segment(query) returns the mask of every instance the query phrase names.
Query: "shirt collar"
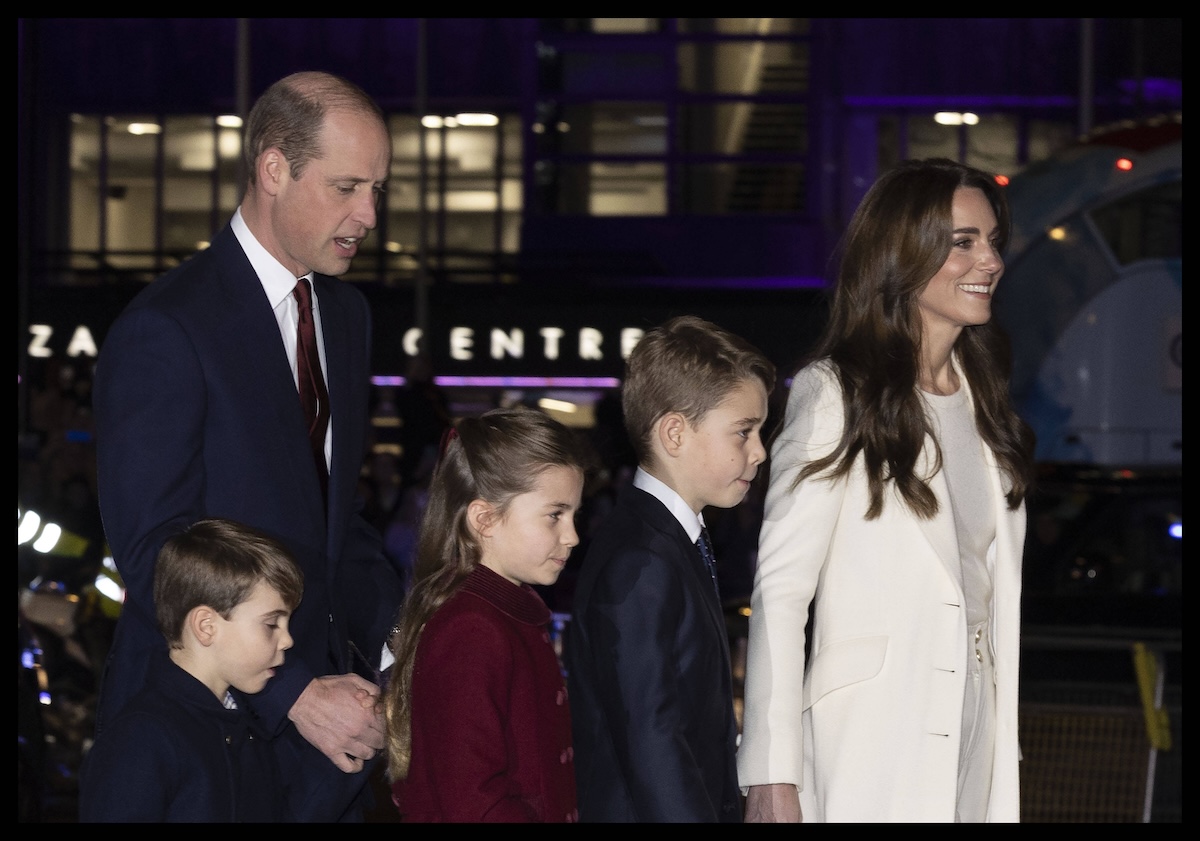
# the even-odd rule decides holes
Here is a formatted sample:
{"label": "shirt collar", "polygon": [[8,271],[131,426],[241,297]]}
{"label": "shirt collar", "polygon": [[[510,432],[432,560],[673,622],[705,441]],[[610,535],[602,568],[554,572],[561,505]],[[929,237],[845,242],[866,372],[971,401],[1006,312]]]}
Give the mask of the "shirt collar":
{"label": "shirt collar", "polygon": [[670,512],[687,532],[689,539],[693,542],[697,541],[705,524],[702,516],[693,511],[676,491],[660,480],[647,472],[639,465],[633,479],[633,485],[658,499]]}
{"label": "shirt collar", "polygon": [[[299,278],[295,276],[262,246],[245,223],[239,207],[231,220],[231,227],[262,285],[272,309],[276,307],[293,292]],[[312,280],[312,272],[304,276]]]}

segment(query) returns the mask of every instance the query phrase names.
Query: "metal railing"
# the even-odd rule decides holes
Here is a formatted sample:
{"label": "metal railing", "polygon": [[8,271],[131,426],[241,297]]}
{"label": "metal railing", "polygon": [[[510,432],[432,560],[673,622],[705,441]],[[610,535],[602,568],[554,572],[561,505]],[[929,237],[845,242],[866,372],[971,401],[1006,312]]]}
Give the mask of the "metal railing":
{"label": "metal railing", "polygon": [[1155,629],[1109,632],[1099,629],[1027,629],[1024,635],[1020,717],[1022,822],[1182,822],[1182,632]]}

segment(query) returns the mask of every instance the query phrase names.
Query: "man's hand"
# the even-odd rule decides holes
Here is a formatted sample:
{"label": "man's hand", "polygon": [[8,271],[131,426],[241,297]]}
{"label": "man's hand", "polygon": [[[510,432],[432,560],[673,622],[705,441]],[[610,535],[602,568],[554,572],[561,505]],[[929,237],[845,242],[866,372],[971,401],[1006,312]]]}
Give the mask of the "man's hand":
{"label": "man's hand", "polygon": [[772,784],[766,785],[750,786],[747,793],[745,823],[795,822],[802,822],[802,817],[797,788],[791,784]]}
{"label": "man's hand", "polygon": [[379,697],[380,688],[354,673],[316,678],[306,687],[289,711],[289,718],[303,737],[324,754],[341,770],[348,773],[357,772],[385,746],[384,719]]}

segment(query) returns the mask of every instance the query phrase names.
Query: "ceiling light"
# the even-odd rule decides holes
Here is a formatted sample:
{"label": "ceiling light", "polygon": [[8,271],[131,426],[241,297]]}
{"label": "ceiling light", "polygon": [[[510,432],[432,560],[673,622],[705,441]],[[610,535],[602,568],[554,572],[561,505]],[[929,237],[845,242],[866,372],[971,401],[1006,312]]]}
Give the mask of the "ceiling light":
{"label": "ceiling light", "polygon": [[569,413],[573,413],[578,411],[578,406],[574,403],[547,397],[543,397],[538,400],[539,407],[547,410],[551,410]]}
{"label": "ceiling light", "polygon": [[488,113],[461,113],[455,116],[459,124],[465,126],[493,126],[498,125],[499,119],[496,115]]}

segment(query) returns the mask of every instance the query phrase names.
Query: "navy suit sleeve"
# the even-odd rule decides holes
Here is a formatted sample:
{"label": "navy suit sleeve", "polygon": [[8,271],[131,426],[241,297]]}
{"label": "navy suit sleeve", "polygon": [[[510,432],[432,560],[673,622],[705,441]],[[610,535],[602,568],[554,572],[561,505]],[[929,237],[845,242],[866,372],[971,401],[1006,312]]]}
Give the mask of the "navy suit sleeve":
{"label": "navy suit sleeve", "polygon": [[383,552],[380,534],[360,514],[356,513],[351,518],[346,548],[339,575],[343,592],[341,602],[347,606],[348,636],[375,670],[379,667],[384,643],[397,619],[397,612],[403,595],[399,579]]}
{"label": "navy suit sleeve", "polygon": [[[685,739],[690,723],[680,672],[689,668],[690,646],[679,638],[685,621],[685,585],[677,574],[677,565],[662,562],[651,549],[627,546],[606,559],[597,576],[588,609],[589,643],[591,650],[604,655],[593,658],[596,670],[594,681],[613,742],[616,758],[640,820],[655,822],[712,822],[718,819],[707,793],[701,762]],[[722,734],[711,734],[718,742]]]}
{"label": "navy suit sleeve", "polygon": [[[134,625],[123,629],[124,641],[142,654],[166,646],[157,630],[153,604],[153,576],[157,554],[164,541],[203,515],[204,470],[202,446],[204,418],[203,375],[200,361],[185,332],[170,318],[149,308],[131,311],[116,322],[106,338],[97,368],[93,404],[97,430],[97,478],[105,534],[127,593],[123,611]],[[106,681],[103,704],[107,714],[115,713],[143,684],[145,658],[141,658],[140,674],[113,675]],[[138,657],[124,659],[122,666],[138,668]]]}
{"label": "navy suit sleeve", "polygon": [[[337,575],[341,612],[347,619],[347,635],[374,669],[378,667],[384,643],[396,619],[396,613],[403,595],[400,578],[384,552],[381,534],[361,515],[363,504],[356,494],[359,470],[364,458],[370,421],[368,410],[372,335],[372,318],[368,302],[359,291],[334,280],[328,289],[330,308],[327,347],[335,334],[343,344],[344,354],[330,352],[334,358],[345,357],[345,371],[338,381],[331,381],[331,396],[339,399],[333,404],[337,416],[334,460],[351,466],[331,481],[342,483],[342,493],[333,495],[335,507],[330,519],[346,516],[346,535],[339,558]],[[334,322],[335,313],[345,313],[345,321]],[[338,424],[349,424],[344,430]]]}
{"label": "navy suit sleeve", "polygon": [[105,340],[104,353],[97,366],[94,405],[97,427],[97,463],[102,512],[106,536],[135,607],[151,607],[153,571],[157,552],[167,537],[187,526],[201,513],[204,478],[201,446],[204,417],[202,367],[184,332],[169,318],[144,308],[118,320]]}

